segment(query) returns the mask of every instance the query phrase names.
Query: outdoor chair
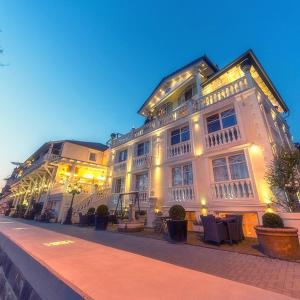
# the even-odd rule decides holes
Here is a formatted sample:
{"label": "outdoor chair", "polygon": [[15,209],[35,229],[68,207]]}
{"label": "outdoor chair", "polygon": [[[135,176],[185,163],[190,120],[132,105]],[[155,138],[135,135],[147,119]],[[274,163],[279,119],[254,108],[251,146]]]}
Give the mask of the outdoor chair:
{"label": "outdoor chair", "polygon": [[203,225],[204,233],[204,241],[207,242],[213,242],[219,244],[229,239],[227,231],[226,226],[223,222],[216,222],[216,218],[212,215],[207,215],[209,216],[201,216],[201,220]]}
{"label": "outdoor chair", "polygon": [[94,226],[95,224],[95,214],[88,214],[87,217],[88,221],[87,219],[88,226]]}
{"label": "outdoor chair", "polygon": [[235,237],[235,241],[240,241],[244,239],[243,226],[243,215],[226,215],[226,217],[233,218],[235,218],[237,223],[237,232]]}

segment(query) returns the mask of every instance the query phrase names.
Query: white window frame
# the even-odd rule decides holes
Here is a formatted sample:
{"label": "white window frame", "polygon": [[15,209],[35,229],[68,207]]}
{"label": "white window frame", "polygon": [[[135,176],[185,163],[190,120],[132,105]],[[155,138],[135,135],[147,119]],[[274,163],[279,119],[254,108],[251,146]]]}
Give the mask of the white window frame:
{"label": "white window frame", "polygon": [[[173,187],[190,186],[194,184],[193,163],[192,165],[192,162],[186,162],[186,163],[178,165],[175,165],[171,167],[171,186]],[[184,172],[184,167],[187,167],[185,166],[189,166],[191,167],[190,171],[191,169],[192,178],[192,182],[187,184],[184,183],[184,176],[185,170]],[[180,168],[181,174],[181,184],[176,184],[175,186],[174,182],[173,171],[175,168]]]}

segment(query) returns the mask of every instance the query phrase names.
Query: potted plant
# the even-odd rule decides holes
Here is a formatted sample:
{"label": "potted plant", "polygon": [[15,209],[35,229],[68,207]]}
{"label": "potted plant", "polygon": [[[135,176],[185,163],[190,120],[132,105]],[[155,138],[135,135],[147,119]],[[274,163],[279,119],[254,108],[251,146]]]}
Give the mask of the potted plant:
{"label": "potted plant", "polygon": [[300,151],[297,149],[292,150],[288,149],[282,149],[272,162],[266,174],[266,179],[270,186],[274,194],[271,200],[272,204],[281,209],[280,215],[283,220],[285,226],[297,228],[300,233],[300,204],[299,200],[300,188]]}
{"label": "potted plant", "polygon": [[270,213],[265,213],[262,218],[263,226],[256,226],[255,228],[258,240],[263,252],[267,255],[274,258],[289,259],[300,259],[300,250],[297,232],[298,231],[296,228],[284,227],[283,222],[281,218],[278,214]]}
{"label": "potted plant", "polygon": [[175,205],[170,208],[169,213],[170,220],[167,221],[167,225],[170,239],[175,242],[182,242],[186,241],[187,237],[187,220],[185,220],[185,209],[180,205]]}
{"label": "potted plant", "polygon": [[106,230],[108,223],[109,211],[107,206],[105,205],[99,205],[96,211],[95,222],[95,230]]}
{"label": "potted plant", "polygon": [[87,212],[88,224],[90,226],[94,225],[95,223],[95,209],[94,207],[90,207]]}

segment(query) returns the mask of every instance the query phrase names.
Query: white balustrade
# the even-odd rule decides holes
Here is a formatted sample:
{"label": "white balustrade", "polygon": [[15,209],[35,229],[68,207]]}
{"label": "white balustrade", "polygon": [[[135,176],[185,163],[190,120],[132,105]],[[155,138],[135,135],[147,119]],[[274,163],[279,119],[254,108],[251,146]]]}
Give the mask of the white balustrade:
{"label": "white balustrade", "polygon": [[194,97],[180,106],[176,108],[171,112],[165,115],[158,117],[153,120],[148,122],[139,128],[132,130],[128,133],[112,140],[112,147],[118,146],[152,131],[169,124],[177,120],[185,117],[193,113],[201,110],[206,107],[235,95],[248,89],[253,85],[249,84],[246,77],[242,77],[208,94],[203,96],[198,99],[194,98]]}
{"label": "white balustrade", "polygon": [[212,192],[213,196],[214,199],[221,200],[247,199],[253,198],[254,197],[251,180],[249,179],[242,179],[238,180],[223,182],[218,182],[211,185]]}
{"label": "white balustrade", "polygon": [[180,202],[193,201],[194,199],[194,189],[193,185],[187,185],[185,186],[175,186],[170,188],[169,191],[169,201],[176,202]]}
{"label": "white balustrade", "polygon": [[211,149],[209,148],[214,148],[220,146],[232,143],[237,141],[241,139],[241,135],[240,132],[239,127],[240,126],[237,125],[230,127],[214,132],[210,133],[205,136],[206,148]]}
{"label": "white balustrade", "polygon": [[139,191],[139,201],[142,203],[148,202],[148,191]]}
{"label": "white balustrade", "polygon": [[148,155],[144,155],[140,156],[137,156],[133,158],[133,169],[140,169],[149,168],[151,165],[152,160],[152,156]]}
{"label": "white balustrade", "polygon": [[119,162],[114,164],[113,168],[115,173],[125,172],[126,171],[127,163],[126,161],[122,162]]}
{"label": "white balustrade", "polygon": [[182,156],[191,153],[192,151],[191,141],[186,141],[174,145],[168,146],[167,153],[167,157],[168,159]]}
{"label": "white balustrade", "polygon": [[216,90],[209,94],[205,95],[200,99],[202,107],[208,106],[225,99],[236,94],[248,89],[248,83],[246,77],[243,77],[239,79]]}

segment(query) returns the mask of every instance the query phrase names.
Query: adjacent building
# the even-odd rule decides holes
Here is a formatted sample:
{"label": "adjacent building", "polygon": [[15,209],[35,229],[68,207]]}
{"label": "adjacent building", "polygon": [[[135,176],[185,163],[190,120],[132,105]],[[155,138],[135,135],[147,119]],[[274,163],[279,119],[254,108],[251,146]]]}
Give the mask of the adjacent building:
{"label": "adjacent building", "polygon": [[62,141],[52,141],[44,144],[23,163],[19,164],[14,170],[10,178],[8,178],[9,191],[1,201],[11,201],[15,209],[19,203],[29,207],[35,202],[43,203],[43,210],[47,209],[51,209],[54,213],[58,221],[62,221],[70,205],[71,196],[68,190],[68,186],[72,183],[77,183],[82,189],[81,193],[75,197],[74,207],[84,200],[98,201],[94,197],[102,194],[100,193],[106,188],[108,167],[107,167],[108,155],[107,148],[104,144],[69,140]]}

